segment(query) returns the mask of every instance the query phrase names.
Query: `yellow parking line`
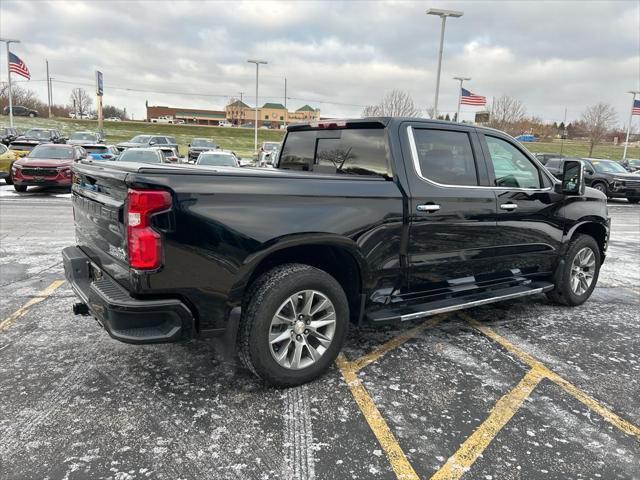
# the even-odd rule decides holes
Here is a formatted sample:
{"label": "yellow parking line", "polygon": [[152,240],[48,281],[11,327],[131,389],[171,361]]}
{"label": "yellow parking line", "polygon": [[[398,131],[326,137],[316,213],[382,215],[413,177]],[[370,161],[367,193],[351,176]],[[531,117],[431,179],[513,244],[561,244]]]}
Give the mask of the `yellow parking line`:
{"label": "yellow parking line", "polygon": [[524,401],[528,397],[545,375],[537,368],[532,368],[515,387],[501,398],[493,408],[485,421],[463,442],[459,448],[431,478],[431,480],[457,480],[466,472],[488,446],[494,438],[518,410]]}
{"label": "yellow parking line", "polygon": [[407,458],[395,437],[372,399],[356,373],[351,363],[347,361],[342,352],[335,361],[342,374],[345,381],[371,429],[385,453],[398,479],[415,480],[419,478]]}
{"label": "yellow parking line", "polygon": [[376,361],[382,356],[388,352],[396,348],[417,335],[426,329],[436,325],[448,317],[450,315],[437,315],[414,327],[407,330],[398,336],[386,342],[375,349],[371,352],[349,363],[354,371],[358,371]]}
{"label": "yellow parking line", "polygon": [[56,280],[45,289],[22,306],[12,314],[1,322],[0,323],[0,331],[3,331],[9,328],[15,321],[26,313],[31,306],[41,302],[47,298],[66,281],[64,280]]}
{"label": "yellow parking line", "polygon": [[622,431],[640,439],[640,428],[632,423],[620,417],[602,405],[592,397],[562,377],[545,366],[533,357],[520,349],[508,340],[495,332],[494,330],[476,320],[464,312],[459,312],[460,317],[464,319],[485,335],[499,344],[535,370],[539,370],[544,376],[558,385],[575,398],[586,406],[600,415],[607,421]]}

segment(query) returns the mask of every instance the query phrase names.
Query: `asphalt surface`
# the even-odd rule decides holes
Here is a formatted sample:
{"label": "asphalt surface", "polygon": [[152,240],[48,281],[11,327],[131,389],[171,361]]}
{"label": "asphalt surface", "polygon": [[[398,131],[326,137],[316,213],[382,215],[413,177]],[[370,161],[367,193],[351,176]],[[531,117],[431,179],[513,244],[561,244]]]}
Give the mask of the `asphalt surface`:
{"label": "asphalt surface", "polygon": [[[113,340],[89,317],[73,317],[70,307],[76,298],[64,282],[47,297],[41,293],[63,278],[60,249],[74,243],[72,212],[68,193],[43,190],[20,197],[5,185],[0,186],[0,321],[11,320],[0,333],[0,479],[344,479],[443,478],[486,479],[640,479],[640,214],[640,206],[611,201],[612,233],[609,253],[592,299],[578,309],[554,306],[543,295],[473,309],[435,319],[433,324],[408,330],[421,322],[396,328],[351,330],[343,358],[359,365],[351,377],[336,367],[314,383],[287,390],[268,389],[234,362],[224,361],[215,342],[199,341],[166,345],[130,346]],[[470,451],[474,460],[453,477],[442,476],[450,457],[464,465]],[[520,388],[533,371],[534,383],[530,390]],[[362,357],[386,345],[386,354]]]}

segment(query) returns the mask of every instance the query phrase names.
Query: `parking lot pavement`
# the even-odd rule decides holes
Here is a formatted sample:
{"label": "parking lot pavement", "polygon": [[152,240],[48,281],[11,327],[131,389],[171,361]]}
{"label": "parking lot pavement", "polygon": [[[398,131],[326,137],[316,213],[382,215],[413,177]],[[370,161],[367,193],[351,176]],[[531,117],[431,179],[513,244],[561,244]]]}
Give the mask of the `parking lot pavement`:
{"label": "parking lot pavement", "polygon": [[92,319],[74,317],[69,310],[75,298],[63,279],[60,248],[75,242],[68,194],[38,192],[23,198],[6,193],[10,187],[1,186],[0,193],[0,469],[1,479],[209,479],[340,479],[447,478],[495,479],[640,478],[640,207],[611,201],[612,231],[610,250],[597,288],[587,304],[573,309],[551,305],[544,296],[481,307],[397,327],[353,329],[337,366],[319,380],[305,386],[281,391],[267,388],[233,362],[221,360],[219,345],[205,340],[166,345],[131,346],[111,340]]}

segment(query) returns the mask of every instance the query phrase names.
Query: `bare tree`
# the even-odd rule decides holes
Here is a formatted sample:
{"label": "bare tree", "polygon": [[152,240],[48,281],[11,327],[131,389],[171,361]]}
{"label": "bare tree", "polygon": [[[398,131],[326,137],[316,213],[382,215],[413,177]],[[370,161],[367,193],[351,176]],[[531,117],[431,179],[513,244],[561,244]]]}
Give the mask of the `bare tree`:
{"label": "bare tree", "polygon": [[78,117],[82,118],[88,115],[92,106],[92,100],[86,90],[82,88],[74,88],[71,93],[70,98],[70,106]]}
{"label": "bare tree", "polygon": [[522,133],[517,131],[518,125],[525,117],[526,109],[521,101],[507,95],[503,95],[495,100],[491,108],[489,126],[513,134]]}
{"label": "bare tree", "polygon": [[[15,106],[24,106],[30,109],[36,110],[40,115],[44,115],[48,106],[39,99],[34,91],[24,88],[19,85],[12,85],[12,104]],[[1,110],[8,106],[8,83],[0,83],[0,110]]]}
{"label": "bare tree", "polygon": [[605,136],[615,125],[617,121],[617,115],[615,110],[611,105],[601,102],[600,103],[590,106],[582,113],[582,123],[589,141],[589,152],[588,156],[591,157],[595,145],[601,142]]}
{"label": "bare tree", "polygon": [[421,112],[416,106],[410,94],[404,91],[398,90],[394,90],[386,94],[379,104],[365,107],[362,114],[363,117],[378,116],[403,117],[415,117],[420,116]]}

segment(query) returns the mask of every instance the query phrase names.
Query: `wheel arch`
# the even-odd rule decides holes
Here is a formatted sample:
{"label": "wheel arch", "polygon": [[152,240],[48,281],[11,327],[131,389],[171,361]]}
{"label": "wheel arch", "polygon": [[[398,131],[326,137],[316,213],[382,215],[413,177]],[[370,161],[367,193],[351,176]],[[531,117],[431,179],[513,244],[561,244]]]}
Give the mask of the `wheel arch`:
{"label": "wheel arch", "polygon": [[243,266],[240,278],[232,290],[231,300],[237,303],[241,302],[249,286],[261,275],[267,271],[279,265],[290,263],[299,263],[306,264],[325,271],[335,278],[342,287],[348,299],[352,320],[357,322],[361,313],[361,295],[369,277],[369,271],[366,260],[352,239],[336,235],[313,234],[315,235],[297,235],[279,239],[266,248],[248,257]]}
{"label": "wheel arch", "polygon": [[590,220],[585,220],[575,225],[567,234],[567,244],[579,234],[585,234],[594,238],[598,244],[600,251],[601,259],[604,259],[607,247],[608,237],[608,230],[606,225],[602,221]]}

